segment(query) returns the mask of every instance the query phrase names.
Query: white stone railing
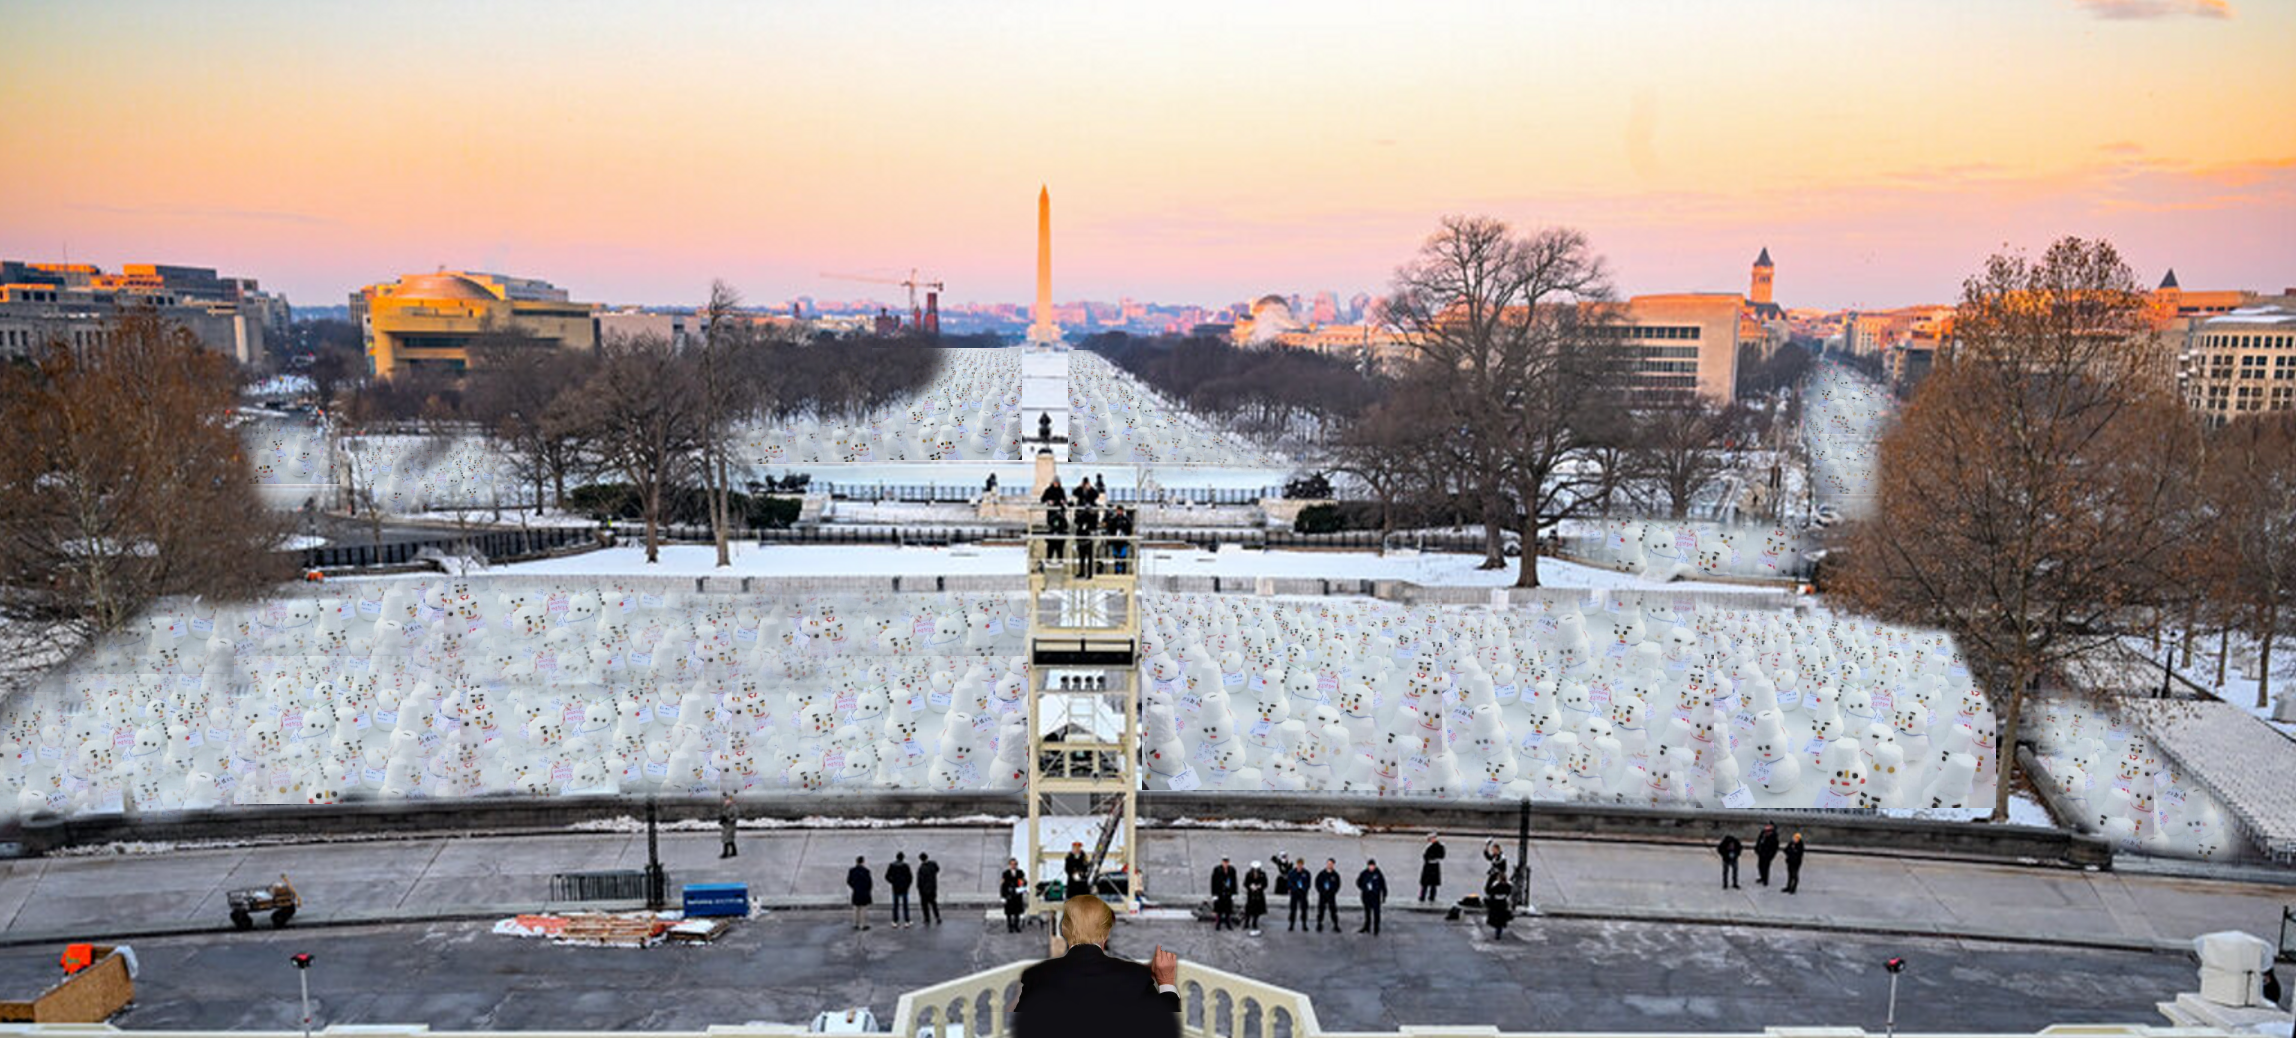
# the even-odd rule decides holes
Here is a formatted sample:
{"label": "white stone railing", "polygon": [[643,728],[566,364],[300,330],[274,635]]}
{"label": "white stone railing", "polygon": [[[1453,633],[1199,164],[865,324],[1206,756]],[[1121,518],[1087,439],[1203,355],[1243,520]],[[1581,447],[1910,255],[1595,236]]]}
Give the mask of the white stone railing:
{"label": "white stone railing", "polygon": [[[1266,1038],[1874,1038],[1873,1033],[1857,1028],[1821,1027],[1773,1027],[1759,1033],[1646,1032],[1616,1033],[1578,1032],[1502,1032],[1489,1025],[1404,1026],[1393,1032],[1326,1032],[1313,1029],[1312,1021],[1305,1018],[1307,1026],[1289,1031],[1245,1031]],[[335,1025],[310,1033],[329,1038],[594,1038],[791,1038],[809,1033],[798,1025],[714,1026],[704,1031],[530,1031],[508,1032],[434,1031],[419,1025]],[[298,1038],[300,1031],[128,1030],[101,1024],[0,1024],[0,1035],[33,1038],[66,1038],[96,1036],[107,1038]],[[2248,1038],[2252,1036],[2218,1029],[2131,1025],[2085,1024],[2053,1026],[2034,1034],[1904,1035],[1900,1038]],[[1005,973],[1016,982],[1021,964],[986,971],[964,981]],[[1208,1032],[1193,1023],[1184,1032],[1192,1038],[1231,1035],[1228,1031]],[[1009,1034],[1009,1029],[972,1031],[968,1022],[967,1037]],[[892,1033],[903,1038],[914,1038],[922,1032],[897,1025]],[[1000,1008],[990,1024],[1001,1029],[1010,1018]],[[937,1037],[947,1032],[931,1031]]]}
{"label": "white stone railing", "polygon": [[[1229,972],[1190,963],[1182,963],[1177,983],[1183,1007],[1183,1033],[1190,1038],[1309,1038],[1324,1034],[1316,1023],[1310,999],[1306,995]],[[1039,959],[1006,964],[902,995],[891,1021],[893,1034],[909,1038],[941,1023],[962,1023],[966,1038],[1000,1038],[1011,1033],[1010,1007],[1017,997],[1020,973]]]}

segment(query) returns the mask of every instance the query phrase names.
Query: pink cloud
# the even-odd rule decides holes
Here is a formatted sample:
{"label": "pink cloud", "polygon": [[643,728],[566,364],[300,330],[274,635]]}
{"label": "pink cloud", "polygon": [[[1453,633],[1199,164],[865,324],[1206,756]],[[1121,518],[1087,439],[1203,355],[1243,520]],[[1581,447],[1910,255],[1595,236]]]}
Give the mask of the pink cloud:
{"label": "pink cloud", "polygon": [[2230,0],[2074,0],[2076,6],[2100,18],[2111,20],[2144,20],[2185,15],[2217,19],[2229,19],[2234,15]]}

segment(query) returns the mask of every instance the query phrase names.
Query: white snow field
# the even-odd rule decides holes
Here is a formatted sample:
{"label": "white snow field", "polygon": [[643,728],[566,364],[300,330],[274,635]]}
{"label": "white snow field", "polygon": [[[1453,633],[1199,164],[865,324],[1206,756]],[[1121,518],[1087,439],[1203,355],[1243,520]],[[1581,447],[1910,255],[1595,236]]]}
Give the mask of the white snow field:
{"label": "white snow field", "polygon": [[1815,366],[1805,398],[1804,432],[1816,480],[1815,491],[1818,503],[1835,507],[1846,520],[1870,517],[1876,485],[1879,439],[1897,411],[1897,402],[1884,388],[1838,362],[1824,361]]}
{"label": "white snow field", "polygon": [[[557,571],[542,562],[495,578],[382,578],[327,586],[251,606],[178,605],[155,610],[135,636],[112,639],[0,711],[9,810],[103,813],[419,796],[782,789],[825,794],[887,788],[1010,788],[1019,781],[1023,592],[693,594],[641,577]],[[1873,627],[1822,614],[1711,605],[1721,599],[1678,585],[1661,594],[1562,588],[1514,608],[1407,605],[1354,596],[1144,595],[1144,700],[1153,788],[1300,789],[1455,798],[1528,796],[1689,805],[1922,808],[1982,803],[1994,771],[1985,708],[1939,635]],[[811,571],[852,576],[871,555],[901,573],[1014,573],[1019,559],[895,550],[762,549],[744,558],[822,555]],[[1324,553],[1268,553],[1280,573],[1363,572]]]}

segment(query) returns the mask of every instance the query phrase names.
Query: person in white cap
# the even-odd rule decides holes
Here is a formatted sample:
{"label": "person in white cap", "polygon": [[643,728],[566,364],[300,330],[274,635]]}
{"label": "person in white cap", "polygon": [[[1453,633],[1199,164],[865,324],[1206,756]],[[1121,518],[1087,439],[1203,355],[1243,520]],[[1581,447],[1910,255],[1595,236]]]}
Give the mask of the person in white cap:
{"label": "person in white cap", "polygon": [[1266,913],[1269,878],[1259,861],[1253,860],[1243,880],[1246,899],[1243,913],[1244,928],[1250,936],[1260,935],[1259,921]]}

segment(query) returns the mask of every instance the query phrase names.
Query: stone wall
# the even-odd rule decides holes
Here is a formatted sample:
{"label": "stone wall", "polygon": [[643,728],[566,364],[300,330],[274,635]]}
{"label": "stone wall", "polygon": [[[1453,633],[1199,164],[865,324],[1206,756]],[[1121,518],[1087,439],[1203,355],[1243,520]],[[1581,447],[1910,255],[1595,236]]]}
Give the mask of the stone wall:
{"label": "stone wall", "polygon": [[[63,847],[121,841],[240,840],[254,838],[558,830],[583,821],[643,816],[645,800],[638,797],[507,797],[446,801],[366,802],[327,807],[293,806],[243,808],[132,818],[123,816],[34,819],[0,830],[0,841],[19,841],[28,857]],[[1941,857],[2040,861],[2054,864],[2110,866],[2110,848],[2101,840],[2053,829],[1795,811],[1757,812],[1663,810],[1586,804],[1534,803],[1531,829],[1535,837],[1712,843],[1727,830],[1750,842],[1763,820],[1776,820],[1783,831],[1801,831],[1813,847]],[[1519,803],[1470,803],[1352,796],[1147,792],[1138,798],[1143,820],[1246,818],[1311,824],[1333,817],[1366,827],[1508,834],[1518,831]],[[1027,806],[1019,793],[892,792],[859,796],[777,794],[740,800],[742,817],[795,820],[815,816],[929,820],[1023,816]],[[674,797],[656,801],[661,821],[715,820],[719,806],[713,797]]]}

